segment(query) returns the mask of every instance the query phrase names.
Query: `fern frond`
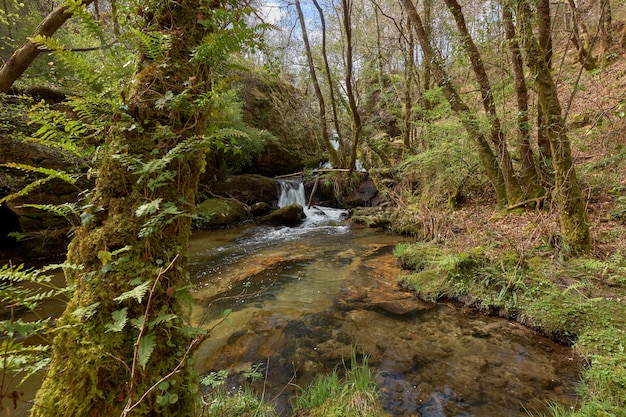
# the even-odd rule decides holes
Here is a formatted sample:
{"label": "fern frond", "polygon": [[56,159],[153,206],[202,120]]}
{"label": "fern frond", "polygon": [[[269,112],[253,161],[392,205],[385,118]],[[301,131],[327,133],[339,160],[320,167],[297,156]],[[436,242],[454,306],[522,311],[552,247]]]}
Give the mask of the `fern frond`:
{"label": "fern frond", "polygon": [[13,168],[28,172],[32,172],[42,174],[47,176],[51,179],[56,178],[64,181],[72,185],[76,182],[78,178],[78,174],[69,174],[63,171],[41,167],[32,166],[32,165],[18,163],[8,162],[0,165],[6,167]]}
{"label": "fern frond", "polygon": [[78,177],[79,176],[66,173],[67,172],[40,167],[36,167],[26,164],[14,163],[8,162],[10,163],[0,164],[0,166],[18,169],[25,171],[46,175],[46,177],[40,178],[33,181],[24,187],[19,191],[8,195],[0,199],[0,204],[24,196],[34,189],[54,179],[59,179],[74,185]]}
{"label": "fern frond", "polygon": [[164,58],[165,54],[169,49],[171,45],[171,41],[169,35],[165,35],[158,31],[144,32],[131,28],[131,32],[135,35],[140,47],[148,58],[154,61],[157,61]]}
{"label": "fern frond", "polygon": [[77,204],[73,203],[64,203],[59,205],[49,204],[23,204],[22,207],[28,207],[33,208],[51,213],[58,216],[66,219],[71,225],[76,226],[81,214]]}

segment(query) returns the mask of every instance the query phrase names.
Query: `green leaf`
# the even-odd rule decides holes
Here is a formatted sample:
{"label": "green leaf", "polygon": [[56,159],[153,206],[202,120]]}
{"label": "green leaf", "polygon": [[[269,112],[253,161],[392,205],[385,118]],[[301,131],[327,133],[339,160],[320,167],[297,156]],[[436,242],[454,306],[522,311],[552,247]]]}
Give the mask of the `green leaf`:
{"label": "green leaf", "polygon": [[112,258],[112,256],[111,252],[104,250],[99,250],[97,254],[98,259],[101,261],[102,265],[107,265]]}
{"label": "green leaf", "polygon": [[151,334],[146,334],[141,338],[138,349],[138,356],[141,367],[145,369],[146,364],[147,364],[156,345],[155,336]]}
{"label": "green leaf", "polygon": [[79,320],[88,319],[96,312],[98,307],[100,306],[100,302],[96,302],[88,306],[75,309],[71,314]]}
{"label": "green leaf", "polygon": [[117,332],[122,331],[128,319],[127,316],[127,309],[126,307],[120,310],[117,310],[111,313],[112,318],[113,322],[105,324],[106,332]]}
{"label": "green leaf", "polygon": [[137,209],[135,213],[136,217],[144,217],[142,216],[153,214],[159,210],[160,204],[163,198],[159,198],[157,199],[149,202],[142,205],[138,208]]}
{"label": "green leaf", "polygon": [[113,299],[116,301],[121,302],[131,298],[136,298],[137,302],[141,303],[143,298],[148,291],[150,287],[151,281],[146,281],[131,290],[127,291],[123,293],[119,296]]}

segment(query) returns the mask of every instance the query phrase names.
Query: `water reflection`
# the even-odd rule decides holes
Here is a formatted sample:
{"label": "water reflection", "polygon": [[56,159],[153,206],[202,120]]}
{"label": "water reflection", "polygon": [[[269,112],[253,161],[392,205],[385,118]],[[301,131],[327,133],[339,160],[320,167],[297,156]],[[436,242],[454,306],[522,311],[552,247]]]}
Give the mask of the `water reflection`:
{"label": "water reflection", "polygon": [[[194,319],[211,328],[220,318],[221,311],[232,307],[231,324],[220,324],[198,352],[198,371],[203,372],[229,368],[235,373],[260,362],[267,368],[267,379],[262,389],[268,398],[276,397],[285,415],[289,414],[288,396],[295,394],[294,383],[302,387],[316,374],[338,368],[356,345],[360,354],[367,354],[376,373],[384,407],[395,416],[526,416],[526,410],[546,411],[549,401],[572,407],[576,401],[574,385],[578,378],[578,366],[571,349],[551,342],[519,324],[478,314],[452,303],[429,305],[419,302],[395,283],[400,271],[391,252],[399,237],[369,230],[328,227],[303,233],[297,230],[247,229],[240,234],[229,231],[231,238],[212,232],[196,235],[192,247],[192,276],[197,285]],[[244,381],[235,375],[230,383],[234,386]]]}

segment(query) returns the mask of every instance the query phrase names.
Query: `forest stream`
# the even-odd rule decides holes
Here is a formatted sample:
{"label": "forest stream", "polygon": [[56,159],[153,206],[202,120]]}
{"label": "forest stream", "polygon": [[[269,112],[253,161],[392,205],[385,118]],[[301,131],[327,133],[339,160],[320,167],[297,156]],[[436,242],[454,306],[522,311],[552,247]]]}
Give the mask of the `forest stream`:
{"label": "forest stream", "polygon": [[[245,226],[230,229],[196,232],[192,238],[190,272],[194,287],[193,323],[211,329],[211,337],[202,344],[196,354],[196,368],[201,375],[220,370],[228,370],[227,388],[233,392],[249,382],[268,400],[274,401],[283,416],[291,415],[290,401],[315,375],[349,367],[351,354],[355,350],[359,359],[366,355],[375,375],[383,407],[394,416],[447,417],[485,417],[528,416],[527,411],[547,413],[550,402],[573,408],[577,401],[575,386],[579,379],[580,363],[571,348],[557,344],[517,323],[481,314],[452,302],[426,303],[416,298],[414,293],[397,285],[397,276],[403,273],[392,253],[394,246],[406,238],[373,229],[351,227],[344,224],[342,211],[324,208],[307,210],[308,219],[300,228]],[[24,395],[11,416],[26,417],[39,382],[35,379],[20,388]],[[58,315],[64,305],[50,302],[43,314]],[[259,365],[263,378],[248,380],[244,373]],[[221,322],[223,311],[232,310],[226,321]]]}
{"label": "forest stream", "polygon": [[[283,415],[290,415],[289,398],[317,374],[343,368],[344,360],[349,367],[351,350],[367,355],[376,378],[384,408],[394,416],[477,416],[481,417],[528,416],[527,411],[546,413],[551,402],[570,408],[576,404],[575,385],[579,378],[580,365],[571,348],[557,344],[517,323],[484,315],[450,302],[432,304],[423,302],[397,284],[397,275],[403,273],[392,253],[393,247],[405,238],[370,229],[350,228],[335,222],[331,225],[307,224],[298,228],[260,228],[254,226],[196,233],[193,239],[191,273],[195,285],[193,321],[213,330],[210,338],[200,346],[197,356],[197,370],[202,374],[223,369],[231,371],[227,389],[236,390],[246,381],[243,373],[260,364],[264,377],[252,383],[269,400],[276,402]],[[231,310],[228,320],[218,324],[224,311]]]}

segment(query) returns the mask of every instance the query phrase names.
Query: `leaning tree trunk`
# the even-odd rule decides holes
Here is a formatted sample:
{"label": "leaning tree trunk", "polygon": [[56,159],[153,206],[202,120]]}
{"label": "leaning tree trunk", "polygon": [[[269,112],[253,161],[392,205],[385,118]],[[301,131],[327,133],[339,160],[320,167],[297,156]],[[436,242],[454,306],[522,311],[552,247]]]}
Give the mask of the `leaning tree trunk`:
{"label": "leaning tree trunk", "polygon": [[317,10],[320,18],[322,37],[322,43],[321,50],[324,63],[325,73],[327,79],[329,91],[329,98],[330,98],[334,127],[337,134],[337,139],[341,144],[342,134],[340,127],[337,106],[337,101],[335,95],[335,85],[328,60],[327,45],[327,37],[324,13],[317,0],[313,0],[313,3]]}
{"label": "leaning tree trunk", "polygon": [[567,135],[561,108],[557,93],[557,89],[549,69],[543,57],[543,52],[533,33],[531,24],[532,15],[528,0],[520,0],[518,20],[522,27],[521,34],[526,52],[526,62],[535,81],[535,86],[547,128],[546,132],[549,140],[554,165],[555,185],[553,196],[556,202],[560,217],[561,229],[564,241],[573,252],[584,252],[590,250],[591,244],[589,222],[585,207],[585,202],[580,185],[577,178],[572,156],[570,142]]}
{"label": "leaning tree trunk", "polygon": [[[74,293],[60,320],[52,348],[51,364],[36,398],[32,414],[36,417],[126,416],[134,406],[132,415],[189,416],[196,412],[198,383],[190,358],[195,334],[186,323],[188,305],[184,302],[188,283],[186,272],[191,210],[195,200],[199,178],[205,164],[203,135],[207,134],[209,108],[204,107],[211,69],[205,63],[190,60],[190,55],[211,30],[211,25],[197,20],[198,12],[208,13],[215,3],[202,9],[197,0],[144,2],[144,28],[139,43],[143,43],[127,104],[128,112],[118,114],[118,120],[107,138],[107,153],[102,162],[88,211],[83,215],[84,225],[77,230],[69,247],[67,261],[81,268],[65,268],[67,284],[74,287]],[[162,101],[171,94],[172,102]]]}
{"label": "leaning tree trunk", "polygon": [[470,138],[476,142],[478,155],[482,165],[496,193],[497,204],[502,207],[507,201],[506,190],[502,173],[497,160],[489,144],[480,129],[477,117],[462,100],[458,92],[454,87],[451,79],[445,70],[442,63],[429,41],[420,17],[415,6],[411,0],[403,0],[409,18],[415,31],[423,53],[425,62],[429,64],[433,78],[442,89],[445,96],[451,107],[459,117]]}
{"label": "leaning tree trunk", "polygon": [[498,116],[491,86],[480,54],[468,30],[463,13],[459,4],[456,0],[444,0],[455,20],[458,31],[460,32],[462,45],[468,54],[479,86],[483,105],[488,118],[491,130],[490,134],[492,142],[496,150],[505,185],[508,203],[514,204],[520,201],[523,197],[523,193],[514,171],[512,161],[508,149],[506,139],[502,130],[500,120]]}
{"label": "leaning tree trunk", "polygon": [[307,32],[304,15],[299,0],[295,0],[295,4],[301,28],[303,41],[305,46],[310,75],[312,80],[319,108],[319,122],[322,138],[330,157],[330,162],[333,167],[339,167],[340,163],[338,155],[329,138],[326,115],[326,108],[324,99],[317,76]]}
{"label": "leaning tree trunk", "polygon": [[[0,93],[8,93],[15,81],[21,77],[24,72],[29,67],[42,51],[38,47],[38,46],[29,40],[26,40],[22,46],[17,50],[13,54],[0,70]],[[68,6],[60,6],[53,10],[38,26],[31,37],[42,36],[50,37],[73,15]],[[86,6],[92,3],[95,0],[84,0],[82,3]]]}

